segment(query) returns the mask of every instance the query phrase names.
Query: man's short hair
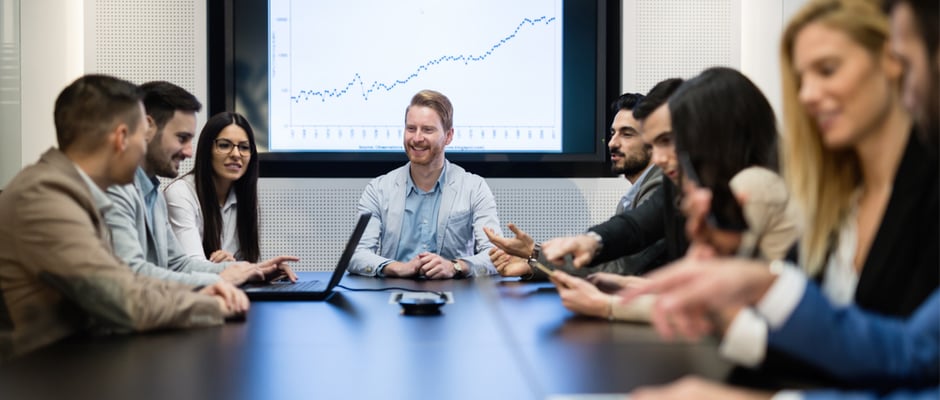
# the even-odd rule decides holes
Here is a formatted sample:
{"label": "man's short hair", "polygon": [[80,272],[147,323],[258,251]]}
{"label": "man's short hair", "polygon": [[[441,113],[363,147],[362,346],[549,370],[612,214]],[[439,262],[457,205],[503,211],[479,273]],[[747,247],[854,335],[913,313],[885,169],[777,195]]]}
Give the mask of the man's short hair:
{"label": "man's short hair", "polygon": [[406,118],[407,112],[412,106],[422,106],[430,108],[435,111],[441,119],[443,128],[445,132],[450,130],[453,125],[453,107],[449,99],[444,95],[436,91],[430,90],[422,90],[413,96],[409,105],[406,109]]}
{"label": "man's short hair", "polygon": [[63,151],[75,148],[85,151],[94,150],[117,123],[125,123],[132,129],[138,125],[141,117],[139,109],[142,93],[139,87],[127,81],[107,75],[91,74],[78,78],[63,90],[56,99],[54,113],[54,120],[59,149]]}
{"label": "man's short hair", "polygon": [[658,108],[662,105],[666,103],[669,97],[683,83],[683,79],[679,78],[670,78],[656,84],[639,103],[633,109],[633,115],[636,120],[644,120]]}
{"label": "man's short hair", "polygon": [[164,81],[153,81],[145,83],[140,86],[143,92],[143,101],[146,112],[153,120],[158,130],[161,130],[165,125],[173,116],[176,111],[189,112],[195,113],[200,111],[202,106],[196,97],[188,91],[172,83]]}
{"label": "man's short hair", "polygon": [[619,111],[624,110],[631,111],[643,100],[645,96],[641,94],[637,93],[624,93],[611,103],[610,110],[612,114],[617,114]]}

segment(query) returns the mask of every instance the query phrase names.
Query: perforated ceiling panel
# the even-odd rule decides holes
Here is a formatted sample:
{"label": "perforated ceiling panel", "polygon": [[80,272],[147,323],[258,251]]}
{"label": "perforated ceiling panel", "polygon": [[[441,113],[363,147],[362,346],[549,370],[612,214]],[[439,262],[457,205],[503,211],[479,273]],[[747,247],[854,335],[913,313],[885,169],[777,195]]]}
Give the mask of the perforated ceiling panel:
{"label": "perforated ceiling panel", "polygon": [[710,66],[727,66],[736,68],[740,66],[740,0],[624,0],[624,52],[623,56],[624,70],[624,88],[628,91],[645,92],[659,81],[672,77],[690,78]]}
{"label": "perforated ceiling panel", "polygon": [[[261,215],[261,242],[262,256],[266,258],[281,254],[297,255],[302,259],[296,269],[304,271],[328,271],[334,268],[355,221],[358,200],[370,179],[262,179],[259,184]],[[513,222],[538,240],[583,232],[587,227],[605,220],[612,215],[618,202],[630,185],[625,179],[487,179],[488,183],[493,191],[503,229],[508,222]]]}

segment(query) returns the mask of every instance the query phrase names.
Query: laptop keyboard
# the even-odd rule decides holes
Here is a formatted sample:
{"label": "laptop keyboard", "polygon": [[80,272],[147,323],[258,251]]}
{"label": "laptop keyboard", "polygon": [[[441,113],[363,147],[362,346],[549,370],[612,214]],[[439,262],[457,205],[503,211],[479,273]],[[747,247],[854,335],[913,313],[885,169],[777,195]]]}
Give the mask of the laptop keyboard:
{"label": "laptop keyboard", "polygon": [[312,280],[310,281],[300,281],[292,284],[290,283],[275,283],[265,287],[264,291],[287,292],[313,292],[325,290],[325,286],[324,282],[317,280]]}

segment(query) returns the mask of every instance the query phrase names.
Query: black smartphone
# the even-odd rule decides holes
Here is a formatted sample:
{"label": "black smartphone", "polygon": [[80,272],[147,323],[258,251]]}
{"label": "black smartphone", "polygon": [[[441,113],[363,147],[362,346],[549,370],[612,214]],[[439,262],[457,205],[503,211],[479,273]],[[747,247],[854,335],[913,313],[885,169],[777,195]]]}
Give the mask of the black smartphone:
{"label": "black smartphone", "polygon": [[743,209],[731,190],[728,181],[720,182],[714,182],[718,179],[712,179],[713,184],[705,185],[693,165],[687,153],[683,152],[678,152],[677,156],[684,179],[688,179],[700,187],[707,188],[712,192],[712,196],[708,218],[708,222],[719,229],[740,232],[748,229],[748,225],[744,216]]}

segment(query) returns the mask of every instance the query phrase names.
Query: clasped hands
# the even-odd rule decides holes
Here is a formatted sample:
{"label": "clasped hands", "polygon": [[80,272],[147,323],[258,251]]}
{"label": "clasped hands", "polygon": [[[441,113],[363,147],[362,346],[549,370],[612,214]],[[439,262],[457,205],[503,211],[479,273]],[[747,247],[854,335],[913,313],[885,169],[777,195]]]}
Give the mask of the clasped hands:
{"label": "clasped hands", "polygon": [[[425,277],[429,279],[448,279],[453,278],[456,274],[456,270],[454,266],[454,262],[446,259],[437,254],[427,252],[423,252],[407,262],[400,262],[394,261],[385,266],[382,273],[387,277],[398,277],[402,278],[417,277]],[[463,266],[466,271],[467,269],[465,262]],[[463,264],[463,261],[457,260]]]}

